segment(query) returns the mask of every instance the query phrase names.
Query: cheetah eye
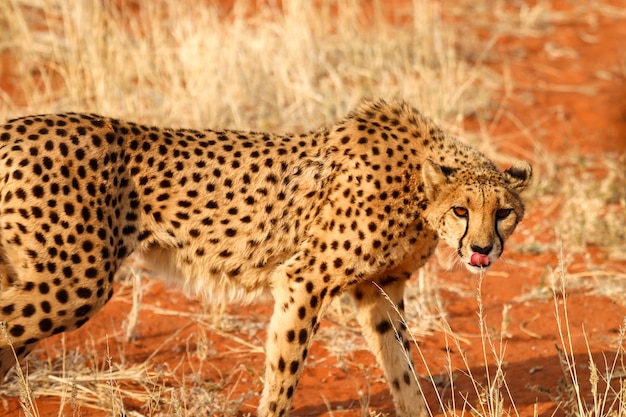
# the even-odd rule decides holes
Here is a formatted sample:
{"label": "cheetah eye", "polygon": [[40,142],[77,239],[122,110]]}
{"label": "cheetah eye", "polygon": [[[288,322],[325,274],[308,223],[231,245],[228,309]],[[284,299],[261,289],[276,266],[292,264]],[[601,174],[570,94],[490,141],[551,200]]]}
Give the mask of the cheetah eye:
{"label": "cheetah eye", "polygon": [[496,219],[500,220],[504,219],[508,217],[512,211],[512,209],[508,208],[504,209],[498,209],[495,214],[496,218]]}
{"label": "cheetah eye", "polygon": [[453,211],[456,216],[459,217],[464,218],[468,217],[469,213],[468,209],[463,207],[453,207]]}

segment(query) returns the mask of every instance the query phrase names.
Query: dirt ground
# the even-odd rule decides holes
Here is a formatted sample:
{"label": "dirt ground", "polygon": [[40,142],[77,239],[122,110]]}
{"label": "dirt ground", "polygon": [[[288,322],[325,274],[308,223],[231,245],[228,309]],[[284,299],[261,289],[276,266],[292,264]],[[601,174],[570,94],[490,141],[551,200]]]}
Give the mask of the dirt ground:
{"label": "dirt ground", "polygon": [[[567,19],[553,24],[550,33],[524,37],[502,34],[494,47],[492,70],[509,75],[513,90],[504,89],[488,116],[479,115],[464,122],[467,132],[489,129],[490,135],[499,140],[492,145],[501,153],[532,160],[539,153],[546,158],[574,154],[615,160],[626,152],[626,57],[623,44],[626,40],[626,13],[609,17],[598,14],[588,19]],[[166,289],[158,282],[144,280],[143,306],[132,342],[123,342],[123,324],[132,307],[131,287],[122,284],[111,302],[81,330],[46,340],[36,354],[40,359],[58,357],[62,344],[70,355],[77,349],[90,350],[96,366],[106,367],[107,351],[113,363],[123,362],[124,366],[147,364],[154,376],[168,369],[165,385],[185,384],[221,394],[227,403],[218,406],[235,408],[234,415],[254,414],[262,386],[264,329],[273,308],[267,303],[250,306],[228,305],[221,327],[206,325],[210,320],[200,302],[189,300],[175,289]],[[488,329],[501,333],[505,348],[503,368],[514,407],[521,416],[564,415],[553,400],[564,377],[555,345],[561,345],[552,294],[535,290],[545,288],[550,270],[559,269],[558,251],[539,253],[512,250],[483,278],[481,295]],[[363,409],[395,415],[385,379],[355,331],[333,320],[324,320],[321,327],[322,338],[315,341],[293,403],[292,416],[363,416]],[[465,396],[470,404],[478,403],[472,383],[488,383],[478,318],[477,278],[461,270],[440,273],[440,295],[449,325],[461,341],[457,345],[439,328],[418,339],[425,362],[415,353],[418,374],[441,375],[435,387],[425,378],[421,382],[433,414],[441,416],[436,391],[449,403],[454,390],[459,413]],[[612,360],[620,327],[626,316],[626,305],[589,292],[584,284],[568,291],[567,302],[569,326],[583,393],[588,391],[589,351],[598,363]],[[626,274],[626,261],[609,259],[601,250],[591,248],[568,256],[568,273],[585,272],[591,279],[590,266]],[[534,231],[541,230],[550,213],[546,205],[528,202],[528,216],[522,223],[510,246],[521,245]],[[59,401],[50,397],[38,398],[40,416],[59,416]],[[358,348],[340,353],[328,345],[337,334],[353,339]],[[23,415],[16,398],[5,398],[0,405],[0,413],[9,416]],[[103,416],[111,413],[83,406],[78,410],[66,405],[64,415]],[[575,9],[568,1],[552,3],[567,15]],[[146,415],[150,414],[129,398],[125,408]],[[555,241],[554,232],[548,230],[547,235],[535,238],[541,241]],[[488,349],[486,358],[493,373],[495,360]],[[606,75],[614,69],[622,67],[621,77]],[[513,117],[499,117],[503,108]],[[563,297],[556,302],[563,312]],[[465,355],[469,368],[464,364],[461,352]],[[509,306],[503,319],[503,305]]]}

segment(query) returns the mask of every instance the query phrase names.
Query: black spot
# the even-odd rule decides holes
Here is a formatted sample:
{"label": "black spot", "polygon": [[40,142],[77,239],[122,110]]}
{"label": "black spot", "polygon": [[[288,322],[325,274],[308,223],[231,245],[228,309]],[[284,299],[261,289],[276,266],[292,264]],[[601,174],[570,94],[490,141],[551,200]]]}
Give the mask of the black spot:
{"label": "black spot", "polygon": [[85,240],[82,245],[82,248],[84,252],[89,253],[93,248],[93,243],[90,241],[89,240]]}
{"label": "black spot", "polygon": [[[89,313],[91,311],[92,307],[91,305],[86,304],[82,306],[75,310],[75,316],[78,317],[83,317]],[[80,327],[80,325],[77,326]]]}
{"label": "black spot", "polygon": [[134,234],[137,230],[135,226],[131,225],[127,225],[123,227],[122,232],[123,235],[130,235]]}
{"label": "black spot", "polygon": [[385,287],[397,281],[398,279],[398,277],[393,276],[389,276],[380,280],[380,283],[382,287]]}
{"label": "black spot", "polygon": [[64,205],[64,209],[65,213],[69,216],[73,215],[75,211],[74,206],[70,203],[65,203]]}
{"label": "black spot", "polygon": [[[14,304],[10,304],[2,307],[2,312],[4,315],[8,315],[12,314],[15,308]],[[295,338],[295,333],[294,336]]]}
{"label": "black spot", "polygon": [[53,325],[53,324],[52,320],[48,318],[43,318],[39,323],[39,329],[43,332],[47,332],[51,330]]}
{"label": "black spot", "polygon": [[321,292],[320,293],[320,299],[324,299],[326,295],[328,290],[326,289],[328,288],[323,288]]}
{"label": "black spot", "polygon": [[42,218],[43,216],[43,211],[38,207],[33,206],[32,208],[31,206],[31,212],[34,217],[38,218]]}
{"label": "black spot", "polygon": [[40,294],[46,294],[49,292],[50,288],[48,284],[44,282],[41,282],[38,287]]}
{"label": "black spot", "polygon": [[290,371],[292,375],[295,375],[297,373],[299,366],[299,362],[297,361],[292,361],[290,365]]}
{"label": "black spot", "polygon": [[390,322],[387,320],[383,320],[376,325],[376,331],[380,334],[384,334],[391,330],[392,326]]}
{"label": "black spot", "polygon": [[52,334],[58,334],[63,332],[66,331],[66,327],[64,326],[60,326],[56,328],[52,331]]}
{"label": "black spot", "polygon": [[56,298],[60,303],[65,304],[68,302],[69,298],[69,296],[66,290],[62,289],[60,289],[56,294]]}
{"label": "black spot", "polygon": [[396,390],[400,390],[400,384],[398,379],[394,379],[392,383],[393,388]]}
{"label": "black spot", "polygon": [[34,196],[38,198],[42,198],[44,195],[44,191],[43,187],[37,185],[32,188],[32,192]]}
{"label": "black spot", "polygon": [[305,329],[301,329],[298,336],[298,340],[300,345],[305,345],[307,342],[308,335],[308,331]]}
{"label": "black spot", "polygon": [[17,325],[13,325],[9,331],[10,335],[14,337],[19,337],[23,335],[25,331],[25,329],[23,326],[16,324]]}
{"label": "black spot", "polygon": [[92,293],[92,292],[89,288],[83,287],[81,287],[76,290],[76,294],[79,298],[86,299],[91,297]]}
{"label": "black spot", "polygon": [[62,271],[65,277],[68,278],[72,277],[73,273],[73,272],[70,266],[65,266]]}
{"label": "black spot", "polygon": [[36,310],[34,305],[32,304],[28,304],[22,308],[22,316],[25,317],[30,317],[35,314]]}
{"label": "black spot", "polygon": [[405,372],[403,375],[403,379],[406,385],[411,385],[411,380],[410,376],[408,372]]}
{"label": "black spot", "polygon": [[88,278],[93,279],[91,278],[96,278],[98,274],[98,270],[95,268],[88,268],[85,272],[85,277]]}
{"label": "black spot", "polygon": [[74,322],[75,328],[79,328],[86,323],[89,319],[88,317],[87,317],[76,321],[75,324]]}

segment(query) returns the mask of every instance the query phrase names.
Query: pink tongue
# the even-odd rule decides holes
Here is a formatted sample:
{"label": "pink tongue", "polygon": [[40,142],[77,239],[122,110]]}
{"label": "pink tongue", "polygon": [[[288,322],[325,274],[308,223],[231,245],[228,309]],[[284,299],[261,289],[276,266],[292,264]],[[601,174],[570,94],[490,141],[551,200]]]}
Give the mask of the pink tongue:
{"label": "pink tongue", "polygon": [[484,255],[476,252],[471,255],[470,261],[471,265],[476,266],[488,266],[490,263],[489,257],[486,255]]}

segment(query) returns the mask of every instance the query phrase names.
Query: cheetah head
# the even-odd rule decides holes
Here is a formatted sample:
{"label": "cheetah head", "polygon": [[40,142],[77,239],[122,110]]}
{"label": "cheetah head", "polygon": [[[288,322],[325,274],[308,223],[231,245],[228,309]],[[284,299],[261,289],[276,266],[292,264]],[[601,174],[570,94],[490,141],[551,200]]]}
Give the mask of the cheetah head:
{"label": "cheetah head", "polygon": [[440,238],[456,250],[459,261],[472,272],[477,273],[486,269],[501,256],[505,242],[524,215],[524,207],[519,194],[529,185],[532,175],[531,166],[526,162],[518,162],[507,170],[501,173],[491,166],[468,166],[460,168],[449,168],[428,160],[424,165],[422,173],[425,192],[429,202],[426,218],[431,227],[436,230]]}

